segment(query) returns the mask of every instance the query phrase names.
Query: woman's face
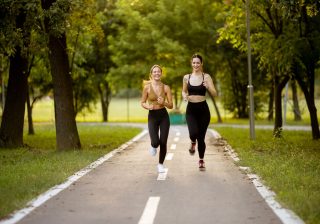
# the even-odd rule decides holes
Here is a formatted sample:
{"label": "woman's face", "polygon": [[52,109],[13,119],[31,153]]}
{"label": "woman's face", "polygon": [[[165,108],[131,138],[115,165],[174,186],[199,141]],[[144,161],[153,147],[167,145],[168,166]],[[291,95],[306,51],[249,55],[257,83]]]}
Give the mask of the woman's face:
{"label": "woman's face", "polygon": [[194,71],[194,72],[201,71],[202,67],[202,64],[200,59],[198,58],[193,58],[191,62],[192,67]]}
{"label": "woman's face", "polygon": [[154,67],[151,74],[153,80],[157,80],[155,81],[161,80],[161,77],[162,73],[160,68],[158,67]]}

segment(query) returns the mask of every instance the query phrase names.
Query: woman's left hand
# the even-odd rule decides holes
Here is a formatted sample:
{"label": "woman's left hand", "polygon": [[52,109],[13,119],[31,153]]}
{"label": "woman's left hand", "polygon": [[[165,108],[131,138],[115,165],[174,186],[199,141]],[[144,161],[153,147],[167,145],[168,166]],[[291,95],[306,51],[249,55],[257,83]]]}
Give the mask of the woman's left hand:
{"label": "woman's left hand", "polygon": [[157,104],[163,105],[164,103],[164,98],[162,97],[158,97],[157,102],[159,103]]}
{"label": "woman's left hand", "polygon": [[203,83],[203,87],[204,85],[207,90],[209,86],[207,80],[204,80]]}

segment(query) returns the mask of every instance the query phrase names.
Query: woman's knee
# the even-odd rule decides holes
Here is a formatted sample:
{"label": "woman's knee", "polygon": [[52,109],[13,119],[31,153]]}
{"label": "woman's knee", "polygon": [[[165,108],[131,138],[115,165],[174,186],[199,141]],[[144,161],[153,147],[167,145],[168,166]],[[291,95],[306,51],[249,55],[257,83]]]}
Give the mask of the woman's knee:
{"label": "woman's knee", "polygon": [[195,141],[198,137],[199,136],[195,133],[190,133],[189,136],[191,140]]}
{"label": "woman's knee", "polygon": [[157,148],[160,144],[160,140],[152,140],[151,143],[152,147]]}

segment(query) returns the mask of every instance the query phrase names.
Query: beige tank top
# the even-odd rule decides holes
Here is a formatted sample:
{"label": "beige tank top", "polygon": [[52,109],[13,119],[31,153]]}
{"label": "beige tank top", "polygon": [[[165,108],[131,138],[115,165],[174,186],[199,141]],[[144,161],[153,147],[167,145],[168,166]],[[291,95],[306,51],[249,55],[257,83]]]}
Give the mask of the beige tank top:
{"label": "beige tank top", "polygon": [[164,84],[162,84],[161,88],[160,95],[157,95],[154,90],[151,83],[150,84],[150,93],[148,95],[148,100],[149,104],[158,105],[159,105],[157,101],[158,97],[161,97],[165,99],[166,95],[165,97]]}

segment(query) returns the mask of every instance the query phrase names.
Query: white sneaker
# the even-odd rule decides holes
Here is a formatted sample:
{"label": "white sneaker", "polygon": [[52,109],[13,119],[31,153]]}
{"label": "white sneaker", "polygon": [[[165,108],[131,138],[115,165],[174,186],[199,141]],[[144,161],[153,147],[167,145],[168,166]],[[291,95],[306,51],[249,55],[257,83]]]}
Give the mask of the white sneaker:
{"label": "white sneaker", "polygon": [[159,174],[160,173],[164,173],[166,171],[164,165],[162,164],[158,164],[157,166]]}
{"label": "white sneaker", "polygon": [[155,156],[157,153],[157,148],[150,147],[149,152],[151,155],[151,156]]}

